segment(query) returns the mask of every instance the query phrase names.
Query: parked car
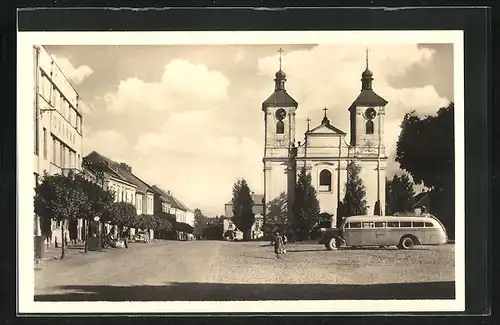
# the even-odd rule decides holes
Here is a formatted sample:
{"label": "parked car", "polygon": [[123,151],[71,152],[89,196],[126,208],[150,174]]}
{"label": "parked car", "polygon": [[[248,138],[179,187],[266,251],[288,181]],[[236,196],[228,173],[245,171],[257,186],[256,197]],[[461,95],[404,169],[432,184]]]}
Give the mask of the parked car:
{"label": "parked car", "polygon": [[133,236],[132,240],[137,243],[148,243],[149,241],[149,233],[147,232],[139,232]]}

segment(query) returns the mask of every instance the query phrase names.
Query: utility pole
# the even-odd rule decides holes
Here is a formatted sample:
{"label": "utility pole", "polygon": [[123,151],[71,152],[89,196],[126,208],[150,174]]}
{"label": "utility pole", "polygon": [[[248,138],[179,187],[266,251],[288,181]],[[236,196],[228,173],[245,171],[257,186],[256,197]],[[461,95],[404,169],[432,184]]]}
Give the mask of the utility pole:
{"label": "utility pole", "polygon": [[297,148],[294,142],[289,148],[287,170],[287,212],[288,223],[294,220],[294,212],[293,210],[295,198],[295,193],[297,174],[296,162],[297,152]]}

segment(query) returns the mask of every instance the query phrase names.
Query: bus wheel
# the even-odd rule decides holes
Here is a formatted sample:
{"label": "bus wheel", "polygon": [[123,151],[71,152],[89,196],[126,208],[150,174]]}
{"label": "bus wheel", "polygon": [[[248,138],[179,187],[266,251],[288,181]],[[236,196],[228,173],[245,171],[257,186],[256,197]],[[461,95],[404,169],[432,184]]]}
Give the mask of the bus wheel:
{"label": "bus wheel", "polygon": [[337,248],[337,242],[336,238],[331,238],[327,244],[325,245],[328,251],[329,250],[336,250]]}
{"label": "bus wheel", "polygon": [[404,236],[403,238],[402,236],[399,246],[400,249],[412,249],[414,246],[414,240],[409,236]]}

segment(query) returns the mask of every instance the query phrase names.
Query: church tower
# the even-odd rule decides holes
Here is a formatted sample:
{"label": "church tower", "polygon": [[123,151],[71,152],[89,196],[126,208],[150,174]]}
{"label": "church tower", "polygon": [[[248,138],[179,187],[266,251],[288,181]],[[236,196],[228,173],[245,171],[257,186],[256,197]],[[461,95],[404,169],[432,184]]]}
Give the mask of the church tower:
{"label": "church tower", "polygon": [[291,148],[293,148],[295,140],[295,114],[298,104],[286,91],[286,85],[287,77],[285,73],[282,69],[282,59],[281,55],[283,51],[280,47],[279,66],[279,70],[276,72],[274,82],[274,91],[262,104],[262,110],[264,113],[265,134],[263,163],[264,167],[264,213],[267,213],[267,206],[269,202],[278,197],[283,193],[287,193],[287,169],[289,161],[289,156]]}
{"label": "church tower", "polygon": [[368,208],[368,214],[373,214],[375,209],[375,205],[377,201],[379,202],[381,215],[385,209],[385,180],[386,156],[384,138],[385,107],[388,102],[373,91],[373,74],[369,69],[368,48],[366,51],[366,68],[362,74],[361,83],[361,92],[349,108],[350,116],[350,145],[349,156],[350,160],[355,161],[361,168],[361,176],[366,188],[366,197]]}

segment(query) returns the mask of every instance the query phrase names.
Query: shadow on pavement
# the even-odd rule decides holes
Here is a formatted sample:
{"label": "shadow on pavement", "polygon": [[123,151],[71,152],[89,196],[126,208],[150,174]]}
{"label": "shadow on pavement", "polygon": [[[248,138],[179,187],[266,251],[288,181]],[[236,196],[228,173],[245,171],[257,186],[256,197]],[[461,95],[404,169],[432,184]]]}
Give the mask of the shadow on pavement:
{"label": "shadow on pavement", "polygon": [[213,283],[172,283],[164,285],[122,286],[100,285],[76,285],[56,287],[60,289],[74,291],[66,293],[46,295],[35,295],[35,301],[211,301],[248,300],[327,300],[350,299],[455,299],[455,281],[447,282],[397,283],[366,285],[305,284],[235,284]]}

